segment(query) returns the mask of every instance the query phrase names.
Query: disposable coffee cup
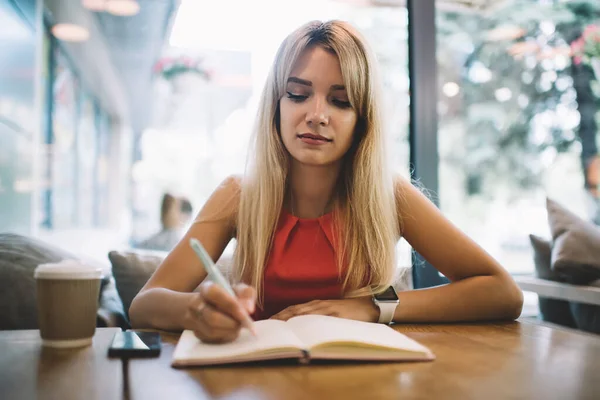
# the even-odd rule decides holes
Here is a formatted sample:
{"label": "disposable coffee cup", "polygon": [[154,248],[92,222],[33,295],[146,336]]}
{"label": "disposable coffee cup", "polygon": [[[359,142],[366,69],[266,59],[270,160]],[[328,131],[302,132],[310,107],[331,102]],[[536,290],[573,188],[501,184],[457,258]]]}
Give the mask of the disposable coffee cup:
{"label": "disposable coffee cup", "polygon": [[41,264],[35,270],[38,322],[43,345],[48,347],[61,348],[84,347],[92,344],[92,339],[95,332],[99,293],[102,272],[100,268],[90,266],[75,260],[67,260],[56,263]]}

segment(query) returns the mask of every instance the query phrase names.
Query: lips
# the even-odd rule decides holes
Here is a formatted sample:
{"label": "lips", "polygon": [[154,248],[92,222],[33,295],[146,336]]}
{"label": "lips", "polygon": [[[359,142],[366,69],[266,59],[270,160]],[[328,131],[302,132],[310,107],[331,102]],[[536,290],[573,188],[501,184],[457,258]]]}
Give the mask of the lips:
{"label": "lips", "polygon": [[313,134],[309,133],[304,133],[302,134],[298,134],[297,137],[301,139],[315,140],[325,142],[331,142],[332,140],[320,135]]}

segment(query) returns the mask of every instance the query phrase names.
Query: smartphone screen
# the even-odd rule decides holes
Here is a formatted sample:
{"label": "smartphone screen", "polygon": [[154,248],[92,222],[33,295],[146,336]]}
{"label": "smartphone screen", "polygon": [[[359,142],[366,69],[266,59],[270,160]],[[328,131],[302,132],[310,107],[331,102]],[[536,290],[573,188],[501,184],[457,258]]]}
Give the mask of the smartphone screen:
{"label": "smartphone screen", "polygon": [[114,336],[108,351],[108,357],[156,357],[160,355],[161,343],[160,334],[156,332],[126,331],[121,332],[117,332]]}

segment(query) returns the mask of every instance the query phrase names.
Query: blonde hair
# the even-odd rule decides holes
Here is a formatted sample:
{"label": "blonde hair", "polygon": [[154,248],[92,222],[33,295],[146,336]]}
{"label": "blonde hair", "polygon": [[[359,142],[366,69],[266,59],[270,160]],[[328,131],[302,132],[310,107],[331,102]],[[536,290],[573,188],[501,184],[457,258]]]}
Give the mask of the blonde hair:
{"label": "blonde hair", "polygon": [[296,61],[304,50],[312,46],[319,46],[337,55],[350,102],[357,114],[357,121],[354,142],[345,158],[335,196],[334,219],[337,224],[335,231],[338,265],[343,282],[344,295],[349,298],[383,291],[392,283],[395,271],[395,246],[399,237],[399,228],[392,173],[388,168],[380,111],[381,105],[375,60],[360,34],[348,23],[333,20],[326,22],[315,21],[307,23],[290,34],[280,45],[261,97],[258,115],[255,124],[248,168],[243,180],[237,219],[237,245],[234,256],[234,277],[250,284],[257,290],[259,306],[263,300],[263,276],[286,192],[290,156],[284,146],[279,133],[279,101],[284,96],[288,78]]}

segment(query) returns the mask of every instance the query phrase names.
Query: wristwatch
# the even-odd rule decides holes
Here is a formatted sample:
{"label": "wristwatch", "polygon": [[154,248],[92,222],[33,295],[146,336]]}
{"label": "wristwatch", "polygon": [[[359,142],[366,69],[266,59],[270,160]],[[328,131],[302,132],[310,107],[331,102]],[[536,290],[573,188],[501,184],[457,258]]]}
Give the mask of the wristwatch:
{"label": "wristwatch", "polygon": [[391,286],[382,293],[373,296],[373,301],[375,305],[379,308],[380,312],[378,323],[390,324],[393,320],[394,314],[397,307],[399,303],[399,298],[393,286]]}

